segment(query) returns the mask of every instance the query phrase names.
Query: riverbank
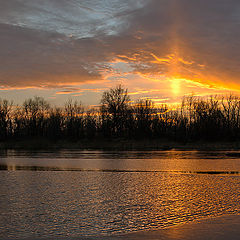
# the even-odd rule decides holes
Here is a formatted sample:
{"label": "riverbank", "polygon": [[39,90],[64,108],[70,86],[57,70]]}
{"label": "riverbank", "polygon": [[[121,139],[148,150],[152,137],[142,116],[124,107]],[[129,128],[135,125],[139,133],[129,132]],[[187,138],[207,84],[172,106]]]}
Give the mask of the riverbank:
{"label": "riverbank", "polygon": [[114,150],[118,151],[145,150],[149,151],[152,150],[173,150],[171,149],[180,150],[205,150],[209,151],[220,150],[240,150],[240,141],[230,141],[208,142],[203,141],[191,142],[177,142],[165,140],[137,140],[115,139],[108,139],[81,140],[75,141],[71,140],[67,140],[51,141],[47,139],[41,138],[33,138],[26,140],[11,140],[0,142],[0,150],[14,149],[19,150],[42,150],[67,149],[90,150]]}

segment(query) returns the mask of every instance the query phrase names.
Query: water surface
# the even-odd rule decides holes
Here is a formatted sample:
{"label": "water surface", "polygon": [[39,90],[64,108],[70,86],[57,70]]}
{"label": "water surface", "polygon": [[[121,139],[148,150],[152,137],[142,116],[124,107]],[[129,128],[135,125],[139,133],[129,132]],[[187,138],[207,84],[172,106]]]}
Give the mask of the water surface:
{"label": "water surface", "polygon": [[196,220],[227,214],[240,214],[240,199],[240,160],[238,152],[208,152],[186,151],[111,152],[91,151],[70,151],[66,150],[57,152],[23,152],[9,151],[1,153],[0,164],[0,213],[0,239],[55,238],[102,237],[146,230],[160,229]]}

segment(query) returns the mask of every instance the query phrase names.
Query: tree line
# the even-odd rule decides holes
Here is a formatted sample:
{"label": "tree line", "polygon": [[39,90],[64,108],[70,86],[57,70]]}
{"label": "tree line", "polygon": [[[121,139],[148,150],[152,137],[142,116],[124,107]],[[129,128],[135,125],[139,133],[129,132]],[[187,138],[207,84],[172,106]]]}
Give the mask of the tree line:
{"label": "tree line", "polygon": [[52,107],[47,101],[40,97],[36,97],[25,100],[21,106],[14,106],[12,101],[4,100],[0,100],[0,140],[15,139],[23,140],[38,137],[56,140],[66,139],[76,141],[83,139],[111,139],[115,138],[134,139],[161,139],[185,142],[203,140],[207,141],[224,140],[240,140],[240,98],[231,94],[225,97],[219,96],[204,98],[193,96],[184,97],[180,106],[176,109],[171,109],[169,105],[165,104],[157,107],[151,99],[140,99],[133,104],[126,89],[120,85],[116,87],[108,90],[103,93],[99,109],[86,110],[80,102],[69,100],[66,102],[64,107]]}

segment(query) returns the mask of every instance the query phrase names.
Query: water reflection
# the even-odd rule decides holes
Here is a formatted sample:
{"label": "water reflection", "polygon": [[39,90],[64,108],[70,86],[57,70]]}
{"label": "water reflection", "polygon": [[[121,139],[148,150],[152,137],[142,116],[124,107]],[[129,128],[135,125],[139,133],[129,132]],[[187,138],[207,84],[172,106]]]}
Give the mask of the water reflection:
{"label": "water reflection", "polygon": [[[150,230],[164,228],[198,219],[226,214],[240,214],[240,196],[239,191],[240,183],[238,175],[224,175],[183,173],[184,169],[193,171],[197,169],[212,170],[215,163],[215,172],[224,169],[224,171],[239,171],[238,159],[205,159],[195,158],[195,154],[186,153],[183,157],[172,152],[170,156],[177,155],[175,161],[162,157],[156,157],[151,153],[152,158],[140,159],[139,155],[129,154],[133,157],[119,159],[111,157],[106,152],[107,158],[103,158],[102,153],[88,153],[99,157],[95,159],[84,159],[84,154],[77,158],[74,152],[74,158],[58,157],[47,158],[46,152],[44,158],[38,157],[34,158],[23,154],[19,159],[16,154],[14,158],[6,155],[0,159],[3,171],[0,171],[0,213],[0,239],[49,238],[70,238],[86,236],[115,236],[119,234],[144,230]],[[86,167],[91,169],[87,171],[78,171],[79,166],[83,167],[87,160],[91,163]],[[96,171],[94,164],[98,161],[97,169],[110,168],[107,170]],[[62,166],[64,166],[72,171],[63,171]],[[181,175],[174,172],[182,169]],[[223,161],[236,161],[229,164]],[[16,166],[9,170],[8,166]],[[68,159],[71,164],[66,164]],[[224,166],[219,166],[219,162]]]}
{"label": "water reflection", "polygon": [[146,151],[138,152],[134,151],[126,152],[115,152],[93,151],[66,151],[49,152],[39,151],[40,152],[6,151],[0,155],[0,170],[17,170],[58,171],[62,170],[77,171],[104,171],[149,172],[165,172],[193,173],[226,174],[238,174],[240,171],[240,158],[236,157],[240,153],[236,151],[202,152],[194,151]]}
{"label": "water reflection", "polygon": [[240,173],[239,171],[193,171],[173,170],[133,170],[109,169],[84,169],[78,168],[58,167],[38,166],[25,166],[10,164],[6,165],[0,165],[0,170],[15,171],[75,171],[94,172],[121,172],[137,172],[142,173],[153,172],[158,173],[156,172],[163,173],[181,173],[188,174],[186,173],[193,174],[215,174],[213,175],[219,174],[223,175],[227,174],[232,175],[239,175]]}
{"label": "water reflection", "polygon": [[55,237],[59,234],[64,237],[68,233],[72,236],[90,236],[121,233],[162,228],[206,217],[229,213],[239,213],[239,178],[232,176],[193,175],[158,173],[131,173],[79,172],[28,172],[1,172],[1,181],[5,183],[1,187],[0,195],[1,203],[0,209],[1,213],[0,230],[2,238],[21,236],[28,237],[50,236]]}

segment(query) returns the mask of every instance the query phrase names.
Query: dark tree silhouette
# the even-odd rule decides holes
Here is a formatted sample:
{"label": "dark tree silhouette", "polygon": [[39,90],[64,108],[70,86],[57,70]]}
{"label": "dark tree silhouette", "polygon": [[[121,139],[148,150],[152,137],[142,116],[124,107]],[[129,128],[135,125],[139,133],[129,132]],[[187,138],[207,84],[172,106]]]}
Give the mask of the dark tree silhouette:
{"label": "dark tree silhouette", "polygon": [[13,132],[12,126],[12,122],[10,116],[10,115],[12,108],[13,103],[8,101],[9,100],[1,100],[0,98],[0,138],[1,140],[5,139],[10,136],[12,135],[12,130]]}
{"label": "dark tree silhouette", "polygon": [[207,98],[203,98],[194,96],[184,97],[180,106],[176,109],[172,109],[167,105],[155,106],[153,102],[149,99],[131,102],[127,90],[120,85],[115,87],[104,92],[102,96],[100,108],[85,111],[83,106],[80,102],[68,100],[64,107],[51,107],[47,101],[40,97],[36,97],[28,99],[24,102],[22,106],[14,106],[13,103],[7,100],[0,100],[0,141],[4,141],[7,139],[19,140],[23,139],[44,138],[56,141],[62,139],[72,141],[76,141],[84,139],[96,139],[100,141],[105,138],[112,139],[117,138],[133,139],[137,140],[153,138],[163,140],[175,140],[183,142],[198,141],[240,140],[240,98],[231,94],[227,96],[212,96]]}
{"label": "dark tree silhouette", "polygon": [[32,136],[43,136],[44,134],[44,128],[46,124],[45,118],[47,117],[48,111],[50,107],[49,103],[41,97],[34,96],[36,97],[32,98],[31,98],[24,101],[23,105],[25,121],[25,126],[27,130],[27,135]]}
{"label": "dark tree silhouette", "polygon": [[154,104],[152,100],[148,99],[144,100],[138,100],[134,108],[136,125],[136,136],[138,137],[142,135],[144,135],[147,137],[151,137],[152,135],[152,126],[154,117],[156,113],[156,109],[154,108]]}
{"label": "dark tree silhouette", "polygon": [[64,112],[66,116],[65,121],[65,133],[67,137],[75,139],[82,138],[84,137],[84,119],[83,117],[84,113],[84,109],[82,103],[80,102],[74,101],[73,103],[72,99],[69,99],[65,104],[65,112]]}
{"label": "dark tree silhouette", "polygon": [[112,88],[109,90],[104,92],[102,96],[101,103],[101,109],[103,128],[104,132],[106,132],[106,128],[111,129],[110,133],[107,133],[107,135],[120,136],[122,136],[124,132],[124,129],[126,125],[126,121],[129,110],[129,106],[130,98],[129,98],[127,89],[125,89],[120,85],[119,84],[116,88]]}

